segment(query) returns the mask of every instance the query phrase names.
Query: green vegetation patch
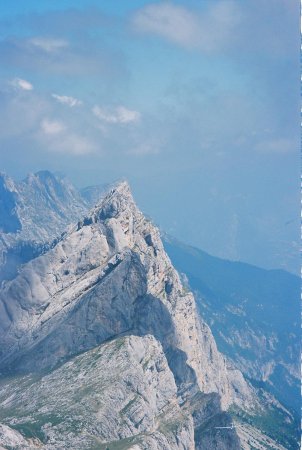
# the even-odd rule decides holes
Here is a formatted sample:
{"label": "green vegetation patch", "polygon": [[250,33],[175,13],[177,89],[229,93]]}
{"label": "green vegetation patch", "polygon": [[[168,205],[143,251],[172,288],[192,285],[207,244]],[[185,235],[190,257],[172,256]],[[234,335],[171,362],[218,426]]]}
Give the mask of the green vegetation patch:
{"label": "green vegetation patch", "polygon": [[289,424],[288,417],[281,409],[273,408],[265,412],[260,411],[254,415],[248,413],[236,407],[232,407],[228,412],[242,424],[248,424],[260,430],[266,435],[289,450],[299,450],[299,422],[293,419]]}

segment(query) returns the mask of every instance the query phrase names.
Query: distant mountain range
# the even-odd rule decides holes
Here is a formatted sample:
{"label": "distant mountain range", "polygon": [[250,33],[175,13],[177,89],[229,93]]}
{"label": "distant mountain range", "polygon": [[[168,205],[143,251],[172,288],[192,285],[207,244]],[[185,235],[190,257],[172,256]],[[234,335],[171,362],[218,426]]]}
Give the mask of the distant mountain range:
{"label": "distant mountain range", "polygon": [[34,174],[29,174],[22,182],[17,182],[4,174],[0,174],[0,280],[9,279],[15,276],[18,265],[28,261],[39,254],[71,224],[83,216],[96,201],[101,198],[107,186],[91,186],[79,191],[65,178],[57,176],[48,171],[40,171]]}
{"label": "distant mountain range", "polygon": [[[0,294],[0,446],[11,449],[59,448],[153,450],[195,449],[199,450],[298,449],[299,429],[296,410],[297,364],[299,337],[296,301],[297,278],[284,272],[269,272],[249,266],[221,260],[165,237],[163,246],[158,229],[138,210],[126,181],[111,187],[93,187],[78,191],[66,180],[45,171],[30,176],[19,184],[4,175],[0,178],[1,246],[0,272],[2,284]],[[165,248],[179,272],[186,274],[179,276],[166,253]]]}

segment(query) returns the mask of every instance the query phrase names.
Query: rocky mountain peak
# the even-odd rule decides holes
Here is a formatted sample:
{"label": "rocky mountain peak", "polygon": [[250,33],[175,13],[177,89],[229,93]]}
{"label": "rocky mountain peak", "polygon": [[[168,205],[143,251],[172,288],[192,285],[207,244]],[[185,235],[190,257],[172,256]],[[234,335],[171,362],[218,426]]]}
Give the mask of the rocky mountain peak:
{"label": "rocky mountain peak", "polygon": [[[0,359],[0,367],[11,363],[27,369],[35,358],[42,368],[53,365],[77,352],[89,349],[107,339],[133,330],[131,334],[142,335],[151,334],[161,342],[180,390],[184,392],[199,388],[204,392],[219,392],[224,408],[234,402],[252,401],[252,395],[239,372],[234,370],[228,371],[224,358],[219,353],[209,327],[199,320],[193,295],[185,290],[163,247],[158,229],[139,211],[133,199],[128,183],[122,182],[113,187],[91,213],[74,227],[48,252],[24,266],[16,280],[8,284],[0,299],[0,308],[7,320],[3,320],[4,327],[0,332],[0,346],[7,349]],[[16,347],[23,348],[21,353],[16,351]]]}
{"label": "rocky mountain peak", "polygon": [[54,174],[47,170],[42,170],[37,172],[28,174],[24,181],[25,183],[29,183],[35,180],[39,180],[43,182],[50,180],[55,180],[56,178]]}
{"label": "rocky mountain peak", "polygon": [[101,220],[103,220],[121,216],[125,211],[136,210],[136,206],[132,195],[130,187],[127,181],[121,181],[116,184],[110,189],[108,193],[100,202],[94,209],[93,214]]}
{"label": "rocky mountain peak", "polygon": [[0,175],[0,232],[9,233],[15,233],[21,229],[21,223],[18,217],[16,209],[17,205],[18,198],[17,191],[15,184],[12,179],[8,177],[2,172]]}
{"label": "rocky mountain peak", "polygon": [[[26,422],[28,416],[39,413],[41,433],[47,449],[61,448],[71,439],[70,448],[94,448],[88,437],[79,443],[83,435],[97,436],[101,443],[121,442],[120,449],[141,448],[140,442],[151,444],[143,449],[239,450],[240,446],[237,431],[230,426],[232,420],[226,412],[231,405],[249,411],[261,407],[255,396],[255,391],[217,349],[211,330],[199,316],[193,294],[185,288],[164,249],[159,231],[139,210],[132,196],[128,183],[123,181],[113,186],[84,219],[69,228],[41,254],[23,265],[17,276],[4,284],[0,294],[0,371],[9,379],[11,374],[21,378],[22,395],[14,390],[8,401],[6,390],[11,393],[14,387],[0,389],[0,405],[15,411],[25,405],[34,405],[34,410],[27,409],[21,421]],[[50,223],[59,224],[59,208],[69,206],[69,213],[74,211],[74,196],[60,203],[56,195],[56,209],[49,207],[47,221],[55,213]],[[68,418],[74,415],[83,428],[88,426],[89,433],[77,431],[72,435],[67,431],[63,410]],[[35,213],[37,205],[50,205],[51,190],[41,197],[37,185],[38,195],[29,205]],[[23,378],[27,384],[33,372],[32,387],[23,391]],[[36,180],[49,178],[48,173],[32,177]],[[60,410],[60,417],[51,423],[49,418],[55,415]],[[35,448],[30,444],[21,443],[19,448]],[[220,434],[217,426],[229,431]],[[92,421],[90,412],[93,406],[95,413]],[[45,227],[41,216],[38,225]],[[85,419],[89,410],[89,424]],[[83,408],[79,415],[79,403]],[[66,395],[66,386],[71,389]],[[11,434],[6,428],[5,435]]]}
{"label": "rocky mountain peak", "polygon": [[36,171],[35,176],[41,179],[54,179],[56,178],[54,174],[48,170],[41,170],[37,172]]}
{"label": "rocky mountain peak", "polygon": [[81,199],[79,194],[71,183],[64,178],[56,175],[47,170],[43,170],[35,173],[32,173],[27,176],[24,181],[19,184],[19,189],[26,194],[30,191],[37,198],[44,198],[44,200],[49,201],[53,203],[53,208],[55,209],[59,206],[61,201],[66,202],[65,207],[68,207],[70,200],[74,200],[71,197],[77,198],[79,203],[83,203],[83,200]]}
{"label": "rocky mountain peak", "polygon": [[78,230],[88,226],[98,226],[105,227],[108,240],[109,246],[113,252],[120,251],[125,248],[132,248],[135,242],[141,239],[141,235],[145,233],[142,228],[145,228],[145,221],[143,216],[137,207],[133,198],[128,182],[123,181],[114,185],[92,209],[86,217],[78,222],[77,228]]}
{"label": "rocky mountain peak", "polygon": [[53,239],[60,235],[67,226],[82,216],[87,210],[88,206],[74,187],[68,181],[55,175],[48,171],[41,171],[29,174],[22,182],[15,182],[8,177],[4,176],[0,178],[0,231],[5,234],[3,237],[8,246],[14,245],[18,240],[42,242]]}

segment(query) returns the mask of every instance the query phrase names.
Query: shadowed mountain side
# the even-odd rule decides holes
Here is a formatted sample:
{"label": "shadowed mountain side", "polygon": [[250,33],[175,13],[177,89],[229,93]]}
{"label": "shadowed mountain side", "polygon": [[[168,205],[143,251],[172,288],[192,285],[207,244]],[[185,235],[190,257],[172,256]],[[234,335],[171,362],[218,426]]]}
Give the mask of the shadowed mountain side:
{"label": "shadowed mountain side", "polygon": [[195,294],[200,313],[210,326],[220,350],[226,354],[242,372],[258,386],[264,387],[275,394],[278,399],[288,407],[299,411],[299,383],[300,378],[299,359],[300,334],[299,321],[299,299],[300,283],[298,277],[286,272],[277,270],[268,271],[243,263],[226,261],[209,255],[201,250],[186,245],[166,236],[164,240],[165,248],[176,268],[187,276],[188,283]]}

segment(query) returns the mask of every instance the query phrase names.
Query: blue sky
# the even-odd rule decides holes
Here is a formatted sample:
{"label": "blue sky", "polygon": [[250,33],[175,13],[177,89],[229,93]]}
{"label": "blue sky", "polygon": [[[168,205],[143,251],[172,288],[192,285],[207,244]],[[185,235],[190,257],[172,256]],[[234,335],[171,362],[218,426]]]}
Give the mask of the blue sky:
{"label": "blue sky", "polygon": [[139,204],[163,229],[183,240],[222,257],[250,262],[265,267],[297,268],[298,231],[299,65],[299,2],[295,0],[278,0],[144,1],[30,1],[6,2],[1,0],[0,47],[0,153],[2,170],[20,179],[28,172],[45,168],[64,173],[78,186],[108,182],[125,177],[129,179]]}

